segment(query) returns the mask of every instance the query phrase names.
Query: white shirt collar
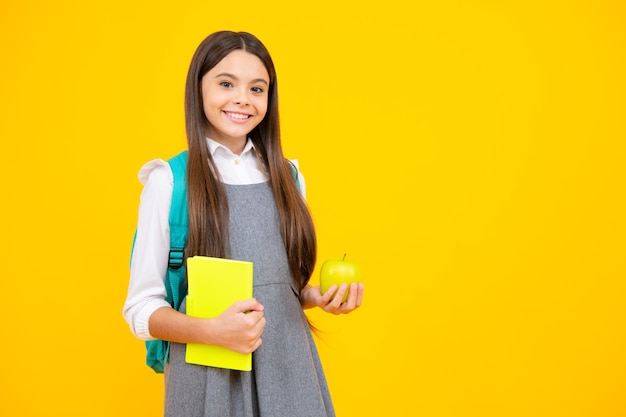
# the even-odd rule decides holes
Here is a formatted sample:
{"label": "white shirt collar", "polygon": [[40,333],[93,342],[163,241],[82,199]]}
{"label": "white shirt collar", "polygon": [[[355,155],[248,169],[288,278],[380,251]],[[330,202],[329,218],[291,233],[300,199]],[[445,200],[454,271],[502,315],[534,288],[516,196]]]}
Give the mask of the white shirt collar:
{"label": "white shirt collar", "polygon": [[[226,155],[232,156],[236,156],[230,149],[216,141],[210,138],[206,137],[207,142],[211,155],[214,156],[217,151],[222,150],[219,152],[226,152]],[[250,138],[247,138],[247,141],[241,154],[242,156],[248,152],[256,150],[254,145]]]}

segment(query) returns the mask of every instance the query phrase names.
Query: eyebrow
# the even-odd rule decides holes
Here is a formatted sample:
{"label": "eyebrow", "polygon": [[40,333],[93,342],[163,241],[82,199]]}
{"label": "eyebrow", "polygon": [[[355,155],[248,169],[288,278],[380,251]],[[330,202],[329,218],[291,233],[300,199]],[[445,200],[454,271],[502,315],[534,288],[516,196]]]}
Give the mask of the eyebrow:
{"label": "eyebrow", "polygon": [[[224,72],[216,75],[215,78],[218,78],[224,76],[237,80],[238,80],[238,77],[233,74]],[[257,78],[257,79],[252,80],[252,84],[253,83],[261,82],[267,85],[268,85],[268,83],[265,79],[261,78]]]}

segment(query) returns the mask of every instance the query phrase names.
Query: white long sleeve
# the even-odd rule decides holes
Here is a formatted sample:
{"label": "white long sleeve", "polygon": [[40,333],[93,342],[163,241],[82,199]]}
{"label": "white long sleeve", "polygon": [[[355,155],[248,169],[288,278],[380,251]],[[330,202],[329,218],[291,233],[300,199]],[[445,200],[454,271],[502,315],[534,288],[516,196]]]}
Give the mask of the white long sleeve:
{"label": "white long sleeve", "polygon": [[149,332],[148,320],[153,312],[162,307],[170,307],[165,300],[166,292],[164,281],[169,255],[170,238],[169,233],[169,216],[173,186],[173,176],[169,166],[164,160],[154,160],[143,166],[138,176],[145,187],[141,194],[135,243],[131,259],[130,278],[127,298],[123,310],[124,319],[129,323],[132,333],[137,337],[144,340],[149,340],[153,338]]}

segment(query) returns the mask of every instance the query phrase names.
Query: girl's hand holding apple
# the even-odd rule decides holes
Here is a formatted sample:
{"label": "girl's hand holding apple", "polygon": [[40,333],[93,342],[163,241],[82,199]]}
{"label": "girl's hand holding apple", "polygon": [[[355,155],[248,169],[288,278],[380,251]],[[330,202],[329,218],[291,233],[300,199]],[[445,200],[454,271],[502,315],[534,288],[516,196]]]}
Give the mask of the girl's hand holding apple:
{"label": "girl's hand holding apple", "polygon": [[[322,294],[319,286],[314,286],[308,285],[301,290],[300,297],[302,308],[306,309],[314,307],[320,307],[325,311],[336,315],[349,313],[361,306],[363,298],[364,288],[364,283],[352,283],[349,285],[343,282],[340,286],[334,285],[326,292]],[[342,301],[346,292],[348,295],[347,299],[344,303]]]}
{"label": "girl's hand holding apple", "polygon": [[320,286],[312,286],[308,285],[301,291],[300,298],[303,309],[311,308],[316,306],[321,308],[327,312],[334,314],[347,314],[357,308],[362,304],[364,289],[364,285],[362,282],[360,269],[356,264],[346,261],[344,256],[342,260],[336,259],[326,261],[322,266],[320,273]]}

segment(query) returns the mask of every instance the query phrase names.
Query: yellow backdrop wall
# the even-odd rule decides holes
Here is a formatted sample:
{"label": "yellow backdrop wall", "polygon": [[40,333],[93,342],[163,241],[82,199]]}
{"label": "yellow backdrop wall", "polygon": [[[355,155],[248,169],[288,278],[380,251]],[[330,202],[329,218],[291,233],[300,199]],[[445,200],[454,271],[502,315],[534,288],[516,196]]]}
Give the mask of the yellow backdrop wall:
{"label": "yellow backdrop wall", "polygon": [[319,232],[319,261],[346,253],[365,270],[366,305],[353,315],[332,318],[313,311],[311,318],[324,332],[318,343],[339,416],[626,416],[625,304],[626,234],[624,183],[626,124],[626,10],[622,1],[539,1],[343,2],[323,0],[302,4],[293,1],[220,3],[203,1],[160,2],[33,0],[3,2],[0,8],[0,118],[2,198],[0,338],[0,416],[156,416],[162,413],[162,379],[143,365],[143,345],[131,335],[121,316],[128,278],[128,259],[141,187],[135,176],[140,166],[149,159],[170,157],[185,147],[182,99],[185,73],[195,47],[208,33],[222,28],[256,33],[272,51],[279,73],[284,144],[288,157],[299,159],[307,180],[308,198]]}

